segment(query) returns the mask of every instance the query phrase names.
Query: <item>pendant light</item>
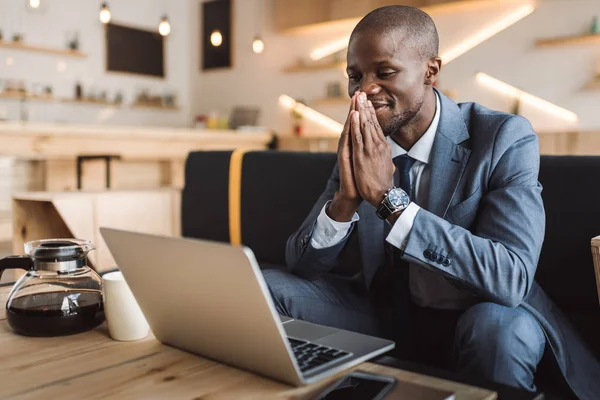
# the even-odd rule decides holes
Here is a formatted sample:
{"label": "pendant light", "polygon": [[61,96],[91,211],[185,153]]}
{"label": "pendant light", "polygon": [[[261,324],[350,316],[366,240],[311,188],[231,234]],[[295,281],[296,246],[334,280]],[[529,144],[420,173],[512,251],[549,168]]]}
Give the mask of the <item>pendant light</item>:
{"label": "pendant light", "polygon": [[29,7],[33,9],[38,9],[40,6],[41,1],[39,0],[29,0]]}
{"label": "pendant light", "polygon": [[252,46],[254,53],[259,54],[263,52],[265,46],[263,40],[259,37],[261,36],[257,36],[254,40],[252,44]]}
{"label": "pendant light", "polygon": [[259,32],[255,37],[252,43],[253,52],[257,54],[261,54],[264,50],[265,46],[264,42],[261,37],[260,32],[262,32],[262,24],[263,4],[263,0],[259,0],[259,5],[257,13],[258,14],[257,19],[257,24],[258,28],[257,31]]}
{"label": "pendant light", "polygon": [[171,31],[171,27],[166,14],[162,18],[158,28],[159,33],[163,36],[165,36],[169,35]]}
{"label": "pendant light", "polygon": [[99,17],[101,22],[104,24],[108,24],[110,22],[111,18],[111,13],[108,7],[108,3],[104,2],[101,6],[101,9]]}

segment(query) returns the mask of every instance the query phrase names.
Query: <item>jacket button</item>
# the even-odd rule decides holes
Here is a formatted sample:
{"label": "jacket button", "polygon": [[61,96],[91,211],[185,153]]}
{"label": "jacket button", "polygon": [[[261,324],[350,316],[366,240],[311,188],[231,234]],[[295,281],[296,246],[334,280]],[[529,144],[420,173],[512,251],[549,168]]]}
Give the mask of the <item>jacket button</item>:
{"label": "jacket button", "polygon": [[434,251],[433,251],[430,256],[430,260],[435,262],[436,261],[438,257],[438,253]]}
{"label": "jacket button", "polygon": [[432,254],[431,250],[425,250],[423,254],[426,259],[430,260],[432,255]]}
{"label": "jacket button", "polygon": [[448,267],[451,263],[452,262],[451,259],[447,258],[445,258],[442,264],[443,266]]}
{"label": "jacket button", "polygon": [[439,264],[443,264],[443,263],[446,259],[443,255],[439,254],[441,255],[437,258],[436,262]]}

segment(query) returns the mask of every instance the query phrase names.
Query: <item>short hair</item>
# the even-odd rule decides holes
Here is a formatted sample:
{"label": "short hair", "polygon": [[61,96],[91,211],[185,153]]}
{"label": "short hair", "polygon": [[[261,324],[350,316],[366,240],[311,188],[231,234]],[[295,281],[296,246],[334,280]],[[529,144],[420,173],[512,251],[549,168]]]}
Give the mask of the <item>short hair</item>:
{"label": "short hair", "polygon": [[391,33],[397,31],[404,33],[404,39],[403,44],[408,47],[416,48],[421,56],[425,58],[437,57],[439,49],[439,39],[437,30],[434,22],[428,14],[417,8],[409,6],[397,5],[392,5],[379,8],[372,11],[365,16],[361,20],[356,26],[351,35],[350,42],[356,33],[361,33],[367,31],[373,31],[377,33]]}

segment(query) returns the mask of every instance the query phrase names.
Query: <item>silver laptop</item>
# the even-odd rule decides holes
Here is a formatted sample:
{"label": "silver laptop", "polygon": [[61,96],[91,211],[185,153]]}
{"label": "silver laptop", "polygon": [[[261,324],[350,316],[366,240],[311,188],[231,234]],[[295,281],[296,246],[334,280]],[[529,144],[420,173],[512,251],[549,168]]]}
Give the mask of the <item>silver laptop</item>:
{"label": "silver laptop", "polygon": [[312,383],[360,363],[394,348],[394,342],[374,337],[282,317],[278,315],[254,255],[250,249],[211,241],[157,236],[105,228],[100,228],[101,233],[141,308],[156,338],[163,343],[297,386]]}

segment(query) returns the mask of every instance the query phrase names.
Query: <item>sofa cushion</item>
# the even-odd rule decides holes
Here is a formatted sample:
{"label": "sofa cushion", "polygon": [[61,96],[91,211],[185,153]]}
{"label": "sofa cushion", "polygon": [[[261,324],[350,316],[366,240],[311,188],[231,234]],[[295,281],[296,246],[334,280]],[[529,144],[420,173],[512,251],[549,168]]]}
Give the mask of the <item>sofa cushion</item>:
{"label": "sofa cushion", "polygon": [[[301,224],[322,192],[335,164],[336,154],[324,153],[319,154],[294,152],[257,151],[244,154],[242,164],[241,191],[241,233],[242,243],[252,249],[260,265],[285,266],[285,245],[288,238]],[[229,165],[232,151],[222,152],[194,152],[189,154],[186,164],[185,177],[185,185],[182,196],[182,236],[227,242],[230,240],[228,195]]]}
{"label": "sofa cushion", "polygon": [[285,265],[285,248],[288,237],[297,230],[310,211],[323,190],[336,162],[335,154],[323,153],[273,152],[249,152],[243,157],[241,222],[242,242],[253,250],[258,260],[264,263]]}
{"label": "sofa cushion", "polygon": [[600,234],[600,187],[598,179],[600,175],[600,157],[566,156],[542,156],[539,179],[543,187],[542,195],[546,213],[546,225],[545,238],[536,275],[536,279],[591,347],[596,355],[600,357],[600,343],[597,339],[600,334],[600,309],[590,244],[591,238]]}
{"label": "sofa cushion", "polygon": [[210,152],[194,152],[189,154],[185,167],[185,184],[182,194],[181,215],[182,236],[224,242],[229,242],[229,217],[228,196],[229,162],[232,151],[212,151]]}
{"label": "sofa cushion", "polygon": [[555,302],[564,310],[596,308],[600,313],[590,244],[591,238],[600,234],[600,157],[562,156],[542,156],[539,179],[543,187],[542,195],[546,213],[546,231],[536,279]]}

